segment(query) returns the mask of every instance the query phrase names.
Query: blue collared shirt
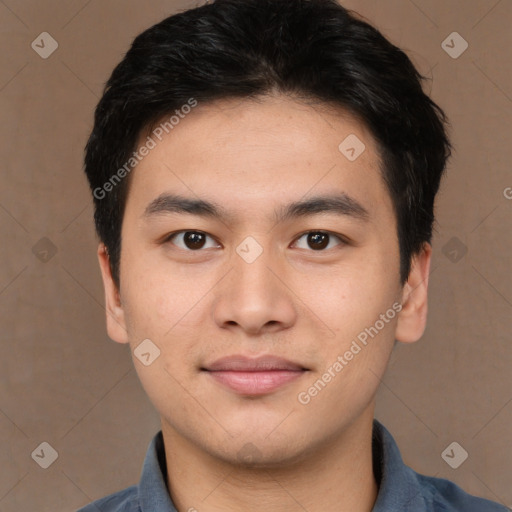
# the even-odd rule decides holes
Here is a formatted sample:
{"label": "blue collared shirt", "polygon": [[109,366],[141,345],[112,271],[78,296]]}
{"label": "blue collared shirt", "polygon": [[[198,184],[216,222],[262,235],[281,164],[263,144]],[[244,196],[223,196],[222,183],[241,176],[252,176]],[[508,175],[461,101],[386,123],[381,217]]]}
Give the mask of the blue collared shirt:
{"label": "blue collared shirt", "polygon": [[[500,504],[470,495],[449,480],[420,475],[404,464],[397,446],[393,438],[386,428],[374,419],[372,444],[375,476],[379,487],[377,499],[372,512],[509,512],[508,508]],[[77,512],[177,512],[168,492],[166,484],[167,470],[162,432],[160,430],[151,441],[146,455],[139,483],[91,503]]]}

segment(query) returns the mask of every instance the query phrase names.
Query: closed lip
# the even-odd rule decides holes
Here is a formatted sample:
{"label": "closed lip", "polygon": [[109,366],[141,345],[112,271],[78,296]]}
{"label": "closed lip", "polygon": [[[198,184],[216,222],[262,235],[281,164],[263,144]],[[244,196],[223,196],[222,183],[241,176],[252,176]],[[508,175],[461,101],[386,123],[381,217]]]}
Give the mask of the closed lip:
{"label": "closed lip", "polygon": [[298,363],[280,357],[269,355],[263,355],[256,358],[238,354],[220,358],[203,368],[206,374],[222,385],[243,396],[261,396],[270,394],[304,375],[309,370]]}
{"label": "closed lip", "polygon": [[232,356],[222,357],[200,369],[213,372],[216,371],[251,372],[286,371],[304,371],[309,369],[300,364],[277,356],[267,355],[256,357],[251,357],[243,355],[230,355]]}

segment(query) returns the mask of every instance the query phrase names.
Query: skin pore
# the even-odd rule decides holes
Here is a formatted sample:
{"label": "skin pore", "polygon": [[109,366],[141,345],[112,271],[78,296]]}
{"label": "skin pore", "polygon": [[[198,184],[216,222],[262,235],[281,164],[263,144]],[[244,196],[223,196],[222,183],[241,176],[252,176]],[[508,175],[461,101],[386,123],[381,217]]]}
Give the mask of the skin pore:
{"label": "skin pore", "polygon": [[[119,291],[114,285],[103,243],[97,250],[105,286],[108,335],[117,342],[130,344],[132,352],[143,340],[150,339],[161,352],[149,367],[132,357],[141,383],[160,415],[167,459],[169,491],[178,511],[305,511],[371,512],[378,490],[372,470],[371,437],[375,395],[396,339],[405,343],[418,340],[425,329],[430,246],[414,257],[408,282],[402,287],[399,278],[399,250],[393,205],[379,170],[379,158],[373,137],[362,124],[340,109],[314,107],[283,95],[256,100],[225,100],[197,107],[157,144],[133,171],[123,222]],[[264,395],[240,394],[216,381],[204,368],[220,358],[231,355],[274,355],[292,361],[307,369],[297,378]],[[350,347],[357,335],[371,326],[397,302],[403,307],[306,405],[298,400]],[[213,203],[222,217],[179,211],[165,194]],[[337,208],[319,208],[282,215],[289,204],[325,196],[338,196]],[[352,133],[364,143],[365,151],[352,162],[337,147]],[[237,247],[259,255],[249,263]],[[307,233],[329,233],[322,243]],[[206,235],[197,241],[187,231]],[[250,451],[251,460],[240,456]]]}

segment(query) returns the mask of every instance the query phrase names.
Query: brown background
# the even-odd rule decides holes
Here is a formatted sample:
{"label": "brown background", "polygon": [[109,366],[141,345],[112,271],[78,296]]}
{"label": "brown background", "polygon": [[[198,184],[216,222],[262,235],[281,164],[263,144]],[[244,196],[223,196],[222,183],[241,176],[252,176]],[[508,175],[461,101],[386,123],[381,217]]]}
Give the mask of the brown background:
{"label": "brown background", "polygon": [[[104,324],[103,293],[95,251],[91,198],[82,170],[83,147],[92,125],[92,114],[106,80],[136,34],[173,12],[197,4],[191,1],[79,0],[0,0],[0,106],[2,114],[0,134],[2,185],[0,193],[0,232],[2,244],[0,279],[1,352],[0,363],[0,512],[72,511],[88,502],[137,482],[148,442],[159,428],[159,420],[137,380],[127,347],[108,340]],[[434,78],[428,87],[451,119],[456,150],[437,204],[438,220],[431,277],[429,324],[422,341],[410,346],[398,346],[380,389],[377,416],[395,436],[407,463],[419,472],[451,479],[468,491],[512,506],[512,438],[511,319],[512,315],[511,238],[512,203],[503,192],[512,185],[510,128],[512,117],[512,4],[511,0],[345,0],[344,5],[360,12],[407,52],[422,72]],[[469,49],[455,60],[441,48],[441,42],[455,30],[469,42]],[[35,463],[30,454],[45,440],[58,451],[58,458],[46,471]],[[463,446],[470,456],[458,469],[450,468],[440,454],[454,440]],[[44,60],[30,46],[42,31],[49,32],[60,44],[56,52]]]}

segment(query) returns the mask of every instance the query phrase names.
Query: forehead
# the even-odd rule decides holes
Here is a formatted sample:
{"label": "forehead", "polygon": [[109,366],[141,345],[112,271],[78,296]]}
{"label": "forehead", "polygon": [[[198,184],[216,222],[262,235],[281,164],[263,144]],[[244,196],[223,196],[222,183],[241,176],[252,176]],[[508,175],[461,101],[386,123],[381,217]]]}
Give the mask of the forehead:
{"label": "forehead", "polygon": [[[372,216],[378,206],[392,209],[388,192],[381,175],[380,159],[374,139],[363,124],[341,109],[322,104],[306,104],[287,97],[279,96],[257,100],[225,100],[203,105],[199,104],[187,115],[183,115],[168,133],[160,128],[159,137],[149,134],[155,143],[150,152],[140,161],[132,172],[127,209],[135,208],[140,215],[147,209],[149,204],[164,193],[177,194],[195,199],[203,198],[222,206],[226,213],[266,216],[271,209],[275,212],[279,205],[313,196],[341,193],[363,205]],[[147,141],[145,133],[138,142],[140,147]]]}

